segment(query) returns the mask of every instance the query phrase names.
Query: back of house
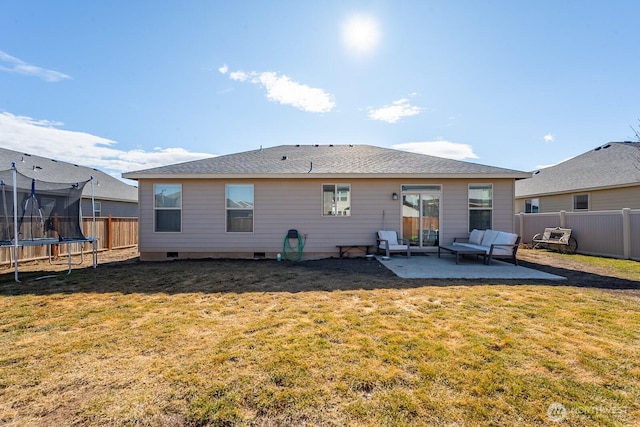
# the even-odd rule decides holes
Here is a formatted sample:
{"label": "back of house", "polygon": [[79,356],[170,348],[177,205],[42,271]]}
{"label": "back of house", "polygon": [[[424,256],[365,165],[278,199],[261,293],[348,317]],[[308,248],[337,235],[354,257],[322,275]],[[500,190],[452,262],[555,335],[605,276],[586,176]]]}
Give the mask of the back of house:
{"label": "back of house", "polygon": [[[412,245],[412,252],[435,251],[440,242],[452,242],[454,237],[466,236],[474,228],[513,231],[515,180],[531,176],[525,172],[366,145],[283,145],[122,174],[126,178],[138,181],[140,209],[139,247],[141,260],[218,257],[239,258],[276,258],[278,253],[291,249],[303,252],[304,260],[338,255],[337,245],[374,245],[377,230],[395,230]],[[290,230],[296,230],[297,239],[291,237]]]}

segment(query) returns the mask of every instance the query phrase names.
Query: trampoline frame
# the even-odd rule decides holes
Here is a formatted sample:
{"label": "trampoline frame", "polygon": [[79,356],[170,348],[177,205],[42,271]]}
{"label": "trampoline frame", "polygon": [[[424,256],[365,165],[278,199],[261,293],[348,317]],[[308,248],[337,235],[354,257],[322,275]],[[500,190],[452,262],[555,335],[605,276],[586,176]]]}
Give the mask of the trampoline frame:
{"label": "trampoline frame", "polygon": [[[97,243],[99,239],[95,237],[96,231],[95,203],[94,192],[93,176],[90,177],[91,189],[92,223],[92,237],[85,237],[84,239],[54,238],[19,239],[18,208],[17,197],[18,193],[17,186],[17,169],[14,161],[11,166],[13,183],[13,225],[14,237],[10,241],[0,242],[0,248],[11,248],[13,253],[14,275],[14,280],[19,283],[19,254],[18,249],[21,247],[33,246],[56,245],[67,245],[68,261],[68,270],[66,274],[69,275],[72,270],[72,261],[71,244],[76,243],[91,243],[92,247],[92,258],[93,268],[97,268]],[[36,280],[55,276],[54,275],[49,275],[36,278]],[[84,249],[81,249],[82,255],[84,257]]]}

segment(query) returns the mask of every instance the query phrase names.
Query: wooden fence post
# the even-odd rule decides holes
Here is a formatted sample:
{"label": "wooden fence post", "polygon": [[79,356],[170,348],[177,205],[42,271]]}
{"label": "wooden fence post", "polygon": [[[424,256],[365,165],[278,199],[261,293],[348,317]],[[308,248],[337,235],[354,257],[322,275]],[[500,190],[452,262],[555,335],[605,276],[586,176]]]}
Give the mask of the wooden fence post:
{"label": "wooden fence post", "polygon": [[110,252],[113,248],[113,226],[112,215],[108,215],[107,220],[107,227],[106,231],[107,237],[107,248]]}
{"label": "wooden fence post", "polygon": [[[59,254],[59,245],[52,245],[51,248],[52,253],[52,257],[56,260]],[[59,221],[58,214],[56,213],[53,218],[53,227],[56,231],[56,233],[59,228]]]}

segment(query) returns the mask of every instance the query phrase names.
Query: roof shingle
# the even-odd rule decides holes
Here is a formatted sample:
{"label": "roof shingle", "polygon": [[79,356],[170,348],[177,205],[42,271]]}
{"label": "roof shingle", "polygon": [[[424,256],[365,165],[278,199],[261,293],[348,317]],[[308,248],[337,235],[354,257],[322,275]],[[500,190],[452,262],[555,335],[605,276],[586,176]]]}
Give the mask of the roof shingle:
{"label": "roof shingle", "polygon": [[640,142],[610,142],[559,164],[534,172],[530,178],[516,181],[516,197],[524,197],[580,191],[601,188],[610,188],[640,184]]}
{"label": "roof shingle", "polygon": [[132,179],[169,177],[202,178],[207,177],[216,178],[228,176],[265,177],[294,177],[299,178],[323,175],[342,176],[374,176],[381,177],[393,175],[434,176],[457,176],[464,175],[521,178],[529,176],[524,172],[449,159],[366,145],[283,145],[274,147],[255,150],[127,173],[122,176]]}
{"label": "roof shingle", "polygon": [[[21,173],[29,177],[48,182],[67,183],[86,181],[92,176],[94,177],[94,197],[98,199],[131,202],[138,202],[137,188],[127,184],[99,170],[31,154],[0,148],[0,170],[10,169],[12,163],[16,162],[16,169]],[[83,191],[83,197],[90,197],[91,189],[88,184]]]}

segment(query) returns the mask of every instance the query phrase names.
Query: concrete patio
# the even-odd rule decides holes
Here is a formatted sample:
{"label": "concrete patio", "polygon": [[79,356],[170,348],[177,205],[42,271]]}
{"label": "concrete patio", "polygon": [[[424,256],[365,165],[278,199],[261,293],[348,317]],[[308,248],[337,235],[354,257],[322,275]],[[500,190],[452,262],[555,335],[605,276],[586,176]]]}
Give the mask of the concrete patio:
{"label": "concrete patio", "polygon": [[442,254],[441,259],[434,252],[427,254],[413,254],[410,258],[400,255],[394,255],[389,258],[377,256],[380,263],[400,277],[405,278],[459,279],[493,279],[516,280],[566,280],[563,277],[497,260],[492,260],[491,265],[486,265],[482,262],[482,258],[466,257],[460,259],[460,263],[456,264],[455,254]]}

